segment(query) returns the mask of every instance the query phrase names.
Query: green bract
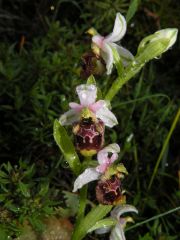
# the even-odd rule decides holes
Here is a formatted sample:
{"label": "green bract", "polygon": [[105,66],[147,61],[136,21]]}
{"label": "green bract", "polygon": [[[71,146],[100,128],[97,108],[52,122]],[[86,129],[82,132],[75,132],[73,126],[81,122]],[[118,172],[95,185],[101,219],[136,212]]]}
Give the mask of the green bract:
{"label": "green bract", "polygon": [[122,68],[122,59],[117,57],[117,55],[115,48],[113,52],[114,62],[116,66],[119,75],[112,85],[105,98],[107,100],[111,101],[125,83],[129,80],[137,73],[138,73],[145,64],[146,63],[152,59],[157,57],[168,50],[168,49],[172,47],[176,40],[178,31],[176,28],[168,28],[156,32],[153,34],[144,38],[140,43],[138,47],[137,53],[134,59],[128,67],[124,68]]}
{"label": "green bract", "polygon": [[81,164],[80,163],[79,158],[75,150],[74,146],[65,129],[58,121],[59,120],[55,120],[54,125],[54,138],[56,142],[63,154],[65,158],[73,172],[77,175],[80,171]]}

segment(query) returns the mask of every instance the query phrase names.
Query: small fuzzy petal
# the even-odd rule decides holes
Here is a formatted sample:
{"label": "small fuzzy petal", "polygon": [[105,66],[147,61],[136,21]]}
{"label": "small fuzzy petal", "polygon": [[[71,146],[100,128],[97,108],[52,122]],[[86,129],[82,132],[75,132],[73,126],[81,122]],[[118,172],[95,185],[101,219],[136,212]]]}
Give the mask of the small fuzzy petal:
{"label": "small fuzzy petal", "polygon": [[73,192],[75,192],[79,189],[81,188],[86,184],[92,181],[94,181],[98,179],[99,179],[99,178],[101,174],[98,172],[97,172],[95,168],[87,168],[83,173],[79,175],[77,179],[76,179],[74,183],[74,187]]}
{"label": "small fuzzy petal", "polygon": [[113,32],[106,37],[105,36],[105,41],[108,42],[116,42],[122,39],[126,32],[126,21],[124,17],[124,16],[119,13],[118,14],[117,12],[115,21],[114,25]]}
{"label": "small fuzzy petal", "polygon": [[110,46],[115,48],[117,51],[119,55],[122,60],[124,66],[127,67],[125,66],[129,65],[130,62],[134,60],[134,56],[132,55],[130,51],[125,48],[122,48],[124,47],[118,45],[114,43],[110,43]]}
{"label": "small fuzzy petal", "polygon": [[[112,144],[110,144],[98,152],[97,157],[98,161],[100,165],[104,164],[108,161],[110,164],[115,161],[118,157],[117,153],[121,152],[120,151],[120,148],[118,144],[114,143]],[[114,154],[110,157],[112,158],[108,158],[108,153],[112,153]]]}
{"label": "small fuzzy petal", "polygon": [[110,240],[126,240],[125,236],[124,231],[120,223],[116,224],[116,225],[111,232],[110,236]]}
{"label": "small fuzzy petal", "polygon": [[120,148],[118,144],[114,143],[112,144],[110,144],[105,147],[100,151],[99,152],[99,153],[102,152],[117,153],[121,152],[120,151]]}
{"label": "small fuzzy petal", "polygon": [[100,150],[97,155],[98,162],[100,165],[105,164],[108,160],[109,162],[108,153],[101,150]]}
{"label": "small fuzzy petal", "polygon": [[72,109],[68,111],[62,115],[60,117],[59,121],[62,126],[66,125],[70,125],[74,123],[75,122],[80,120],[80,115],[73,109]]}
{"label": "small fuzzy petal", "polygon": [[105,102],[104,104],[105,101],[104,100],[100,100],[90,105],[89,108],[92,112],[96,113],[100,108],[104,106]]}
{"label": "small fuzzy petal", "polygon": [[115,116],[106,106],[105,104],[104,106],[99,109],[96,113],[96,117],[101,119],[104,123],[107,126],[111,128],[116,125],[118,124],[117,118]]}
{"label": "small fuzzy petal", "polygon": [[107,169],[114,161],[118,159],[118,155],[117,153],[113,153],[113,155],[109,158],[107,153],[101,153],[101,155],[98,159],[98,161],[100,164],[100,165],[96,167],[96,171],[101,172],[99,173],[104,173]]}
{"label": "small fuzzy petal", "polygon": [[80,112],[83,108],[83,106],[77,103],[73,102],[69,103],[70,108],[75,110],[76,112]]}
{"label": "small fuzzy petal", "polygon": [[130,212],[138,213],[138,211],[134,206],[125,204],[124,205],[116,206],[111,212],[111,217],[118,219],[120,219],[121,215],[125,213]]}
{"label": "small fuzzy petal", "polygon": [[96,44],[100,49],[103,47],[104,42],[102,41],[104,41],[104,37],[100,35],[96,35],[92,37],[92,42]]}
{"label": "small fuzzy petal", "polygon": [[104,173],[109,165],[110,164],[104,163],[102,164],[100,164],[100,165],[96,167],[96,171],[100,173]]}
{"label": "small fuzzy petal", "polygon": [[80,85],[76,87],[76,91],[79,97],[81,105],[85,106],[86,107],[90,106],[89,105],[94,103],[96,99],[97,95],[97,89],[95,85],[91,84],[84,84]]}
{"label": "small fuzzy petal", "polygon": [[117,153],[113,153],[110,159],[110,162],[111,164],[118,159],[118,154]]}
{"label": "small fuzzy petal", "polygon": [[102,52],[101,50],[101,55],[106,64],[107,75],[110,75],[112,71],[114,59],[113,57],[113,53],[111,48],[108,44],[104,44],[103,47]]}

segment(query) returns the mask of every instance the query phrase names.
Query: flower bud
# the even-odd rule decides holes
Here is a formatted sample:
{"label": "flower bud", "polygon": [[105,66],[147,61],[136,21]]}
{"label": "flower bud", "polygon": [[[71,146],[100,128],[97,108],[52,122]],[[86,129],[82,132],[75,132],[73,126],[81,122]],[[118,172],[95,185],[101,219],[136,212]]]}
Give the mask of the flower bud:
{"label": "flower bud", "polygon": [[98,181],[98,183],[96,187],[96,197],[99,203],[106,205],[116,205],[120,203],[124,203],[125,201],[125,196],[123,196],[122,192],[121,183],[120,179],[115,175],[114,175],[109,179],[105,179]]}
{"label": "flower bud", "polygon": [[74,124],[73,128],[73,132],[75,137],[75,145],[77,150],[84,156],[91,156],[95,154],[103,147],[104,141],[104,133],[105,129],[104,124],[100,119],[93,120],[90,116],[89,118],[82,118],[82,120],[75,124]]}

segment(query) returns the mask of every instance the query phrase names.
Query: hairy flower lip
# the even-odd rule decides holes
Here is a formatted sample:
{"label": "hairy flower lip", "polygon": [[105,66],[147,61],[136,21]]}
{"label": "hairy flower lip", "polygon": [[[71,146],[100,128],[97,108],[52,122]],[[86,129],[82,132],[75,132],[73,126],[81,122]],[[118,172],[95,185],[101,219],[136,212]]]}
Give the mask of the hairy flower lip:
{"label": "hairy flower lip", "polygon": [[80,74],[81,78],[86,79],[92,75],[97,76],[102,76],[105,72],[106,71],[105,67],[105,63],[101,56],[99,54],[95,54],[93,51],[89,51],[82,55],[81,60],[81,69]]}
{"label": "hairy flower lip", "polygon": [[96,197],[99,203],[106,205],[116,205],[118,201],[119,202],[123,200],[121,199],[124,199],[124,197],[122,193],[121,180],[115,175],[110,178],[111,179],[99,180],[97,185],[96,188]]}
{"label": "hairy flower lip", "polygon": [[105,128],[104,123],[100,120],[98,119],[94,122],[92,118],[86,118],[88,119],[83,119],[79,122],[74,124],[73,127],[73,131],[75,139],[75,144],[76,148],[84,157],[96,155],[95,154],[103,147],[104,143],[104,134]]}

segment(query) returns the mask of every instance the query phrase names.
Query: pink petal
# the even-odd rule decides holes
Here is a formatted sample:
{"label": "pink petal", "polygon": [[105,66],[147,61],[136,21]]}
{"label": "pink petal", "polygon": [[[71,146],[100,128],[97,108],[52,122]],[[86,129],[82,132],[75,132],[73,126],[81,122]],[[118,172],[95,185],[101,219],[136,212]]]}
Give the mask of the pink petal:
{"label": "pink petal", "polygon": [[118,122],[116,116],[110,111],[106,105],[103,105],[105,106],[101,106],[103,107],[99,109],[96,113],[96,117],[101,119],[104,123],[106,127],[107,126],[111,128],[116,125],[118,124]]}
{"label": "pink petal", "polygon": [[104,37],[100,35],[96,35],[92,37],[92,42],[94,42],[101,50],[103,47],[104,41]]}
{"label": "pink petal", "polygon": [[100,165],[105,163],[109,160],[108,157],[108,153],[103,151],[104,150],[100,150],[98,153],[97,158]]}
{"label": "pink petal", "polygon": [[74,103],[76,102],[72,102],[70,103],[69,104],[70,108],[74,109],[76,112],[80,112],[83,108],[84,107],[80,104]]}
{"label": "pink petal", "polygon": [[92,112],[96,113],[96,111],[97,111],[104,106],[105,102],[104,100],[100,100],[90,105],[89,108]]}
{"label": "pink petal", "polygon": [[110,159],[111,164],[112,163],[116,160],[118,159],[118,154],[117,153],[113,153]]}
{"label": "pink petal", "polygon": [[104,173],[109,165],[106,163],[104,164],[102,164],[96,167],[96,171],[102,173]]}

